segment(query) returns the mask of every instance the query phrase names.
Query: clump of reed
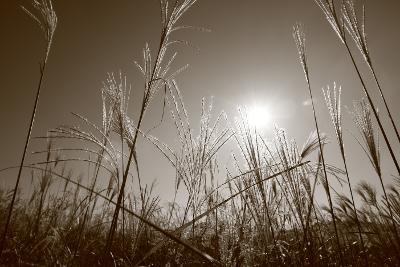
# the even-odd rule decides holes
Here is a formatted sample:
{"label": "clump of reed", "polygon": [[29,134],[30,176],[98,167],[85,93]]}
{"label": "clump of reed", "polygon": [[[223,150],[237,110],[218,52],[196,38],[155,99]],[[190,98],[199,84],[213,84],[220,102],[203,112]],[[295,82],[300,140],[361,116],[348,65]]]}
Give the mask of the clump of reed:
{"label": "clump of reed", "polygon": [[[370,182],[363,181],[356,185],[348,167],[353,159],[345,153],[352,144],[344,137],[341,107],[341,87],[327,88],[323,93],[333,126],[344,170],[328,163],[325,148],[331,145],[319,124],[321,117],[316,111],[315,93],[312,89],[303,28],[299,23],[294,26],[293,35],[306,81],[307,91],[312,103],[314,130],[301,148],[296,140],[290,138],[286,131],[276,126],[272,138],[249,123],[246,108],[240,108],[234,125],[223,111],[216,116],[212,103],[202,99],[199,124],[193,122],[184,101],[184,94],[178,87],[177,76],[186,66],[171,72],[177,53],[169,50],[172,44],[188,42],[173,39],[173,32],[189,27],[177,25],[182,16],[195,4],[195,0],[173,1],[161,0],[161,34],[158,49],[154,57],[147,44],[144,49],[142,65],[136,63],[144,79],[142,99],[137,120],[133,119],[134,112],[129,105],[131,88],[128,77],[121,73],[108,73],[100,93],[102,101],[100,126],[80,114],[72,114],[77,121],[76,125],[62,125],[48,131],[47,135],[37,139],[47,141],[47,148],[32,153],[42,158],[31,164],[24,163],[44,72],[57,20],[51,1],[33,1],[42,17],[37,17],[28,12],[40,25],[46,36],[47,48],[31,123],[21,164],[15,167],[19,172],[13,191],[0,188],[0,224],[5,226],[1,245],[0,264],[8,266],[34,265],[43,266],[139,266],[144,265],[167,266],[175,265],[218,266],[268,266],[399,265],[400,179],[389,185],[385,184],[378,135],[383,135],[393,163],[398,166],[387,133],[388,129],[383,128],[375,106],[376,100],[371,98],[348,44],[346,30],[350,35],[368,65],[397,137],[397,129],[381,88],[367,46],[364,19],[359,24],[355,4],[349,0],[343,1],[338,14],[334,0],[315,0],[348,52],[367,99],[355,103],[351,113],[361,136],[360,143],[381,185],[382,197]],[[175,173],[170,178],[174,193],[172,204],[165,206],[154,192],[154,183],[150,184],[142,173],[137,148],[139,138],[153,146],[169,162]],[[158,127],[168,122],[175,126],[178,145],[165,143],[143,126],[145,115],[152,107],[152,99],[163,92],[162,120]],[[223,174],[218,155],[228,145],[234,147],[231,157],[233,166]],[[22,194],[19,185],[22,169],[30,170],[32,190]],[[318,189],[326,193],[328,206],[316,199]],[[347,186],[349,195],[334,185],[334,180]],[[183,205],[177,199],[178,193],[185,196]],[[165,118],[165,111],[169,112],[170,119]],[[379,132],[373,127],[376,120]]]}

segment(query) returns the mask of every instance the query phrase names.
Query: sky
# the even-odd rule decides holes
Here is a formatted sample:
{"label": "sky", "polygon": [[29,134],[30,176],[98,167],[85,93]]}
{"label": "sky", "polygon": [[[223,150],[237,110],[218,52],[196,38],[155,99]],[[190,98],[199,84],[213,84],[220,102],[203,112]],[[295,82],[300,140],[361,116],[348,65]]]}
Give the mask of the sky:
{"label": "sky", "polygon": [[[332,140],[327,158],[330,163],[341,167],[330,120],[322,97],[321,88],[336,83],[342,86],[342,105],[351,106],[353,100],[359,100],[362,96],[361,86],[343,48],[313,0],[199,0],[180,21],[185,25],[202,26],[212,31],[208,32],[186,30],[177,34],[177,38],[187,40],[200,50],[182,46],[175,47],[179,53],[175,68],[189,63],[190,68],[178,76],[177,80],[194,126],[199,119],[201,98],[213,97],[215,113],[225,110],[231,122],[237,114],[238,106],[265,106],[272,121],[264,127],[265,138],[272,138],[273,123],[287,130],[288,136],[296,139],[301,147],[314,127],[303,74],[292,37],[292,26],[299,21],[305,26],[312,89],[315,93],[317,110],[322,130],[330,135]],[[142,49],[147,41],[155,51],[159,40],[160,30],[159,4],[157,0],[85,0],[55,0],[54,5],[59,21],[49,59],[41,97],[32,136],[44,136],[47,130],[63,124],[77,123],[70,112],[80,113],[96,123],[101,122],[101,102],[100,89],[109,72],[123,72],[132,86],[131,106],[132,117],[137,116],[143,83],[133,61],[142,61]],[[0,149],[0,169],[18,164],[22,155],[23,147],[39,75],[39,63],[45,50],[45,42],[38,26],[20,9],[21,4],[29,9],[30,1],[3,0],[0,21],[0,75],[1,79],[0,116],[1,128]],[[367,30],[370,53],[396,122],[400,123],[398,101],[400,97],[399,53],[400,35],[399,0],[365,0],[367,16]],[[146,182],[157,180],[158,192],[167,199],[171,192],[165,189],[174,179],[173,172],[164,158],[142,140],[139,153]],[[356,180],[364,179],[373,183],[377,180],[363,153],[350,133],[357,135],[357,130],[351,125],[351,118],[344,109],[345,139],[349,144],[350,174]],[[159,121],[162,110],[162,96],[158,95],[145,118],[144,127],[149,129]],[[165,121],[163,126],[152,133],[166,143],[176,142],[175,133],[170,121]],[[382,139],[382,157],[388,182],[394,172]],[[8,186],[15,181],[16,173],[8,171],[0,173],[0,186]],[[42,140],[32,139],[29,151],[46,148]],[[220,167],[230,166],[230,157],[221,155]],[[222,153],[229,154],[236,144],[230,142]],[[370,87],[375,92],[365,67],[362,67]],[[381,105],[379,105],[385,125],[389,125]],[[395,152],[400,158],[400,146],[396,143]],[[33,162],[36,158],[29,156],[26,162]]]}

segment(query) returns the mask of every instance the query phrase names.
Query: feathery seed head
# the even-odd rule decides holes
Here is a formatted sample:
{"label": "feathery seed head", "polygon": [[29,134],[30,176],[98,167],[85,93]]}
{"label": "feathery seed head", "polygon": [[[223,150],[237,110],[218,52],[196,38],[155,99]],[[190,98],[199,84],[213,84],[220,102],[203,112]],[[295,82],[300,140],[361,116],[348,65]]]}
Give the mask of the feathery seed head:
{"label": "feathery seed head", "polygon": [[118,134],[123,136],[127,141],[129,145],[131,142],[132,144],[135,132],[133,124],[131,120],[128,115],[128,110],[131,87],[128,86],[126,76],[123,76],[120,71],[117,79],[113,73],[109,73],[107,78],[105,82],[103,82],[102,95],[103,93],[103,131],[108,132],[111,130],[115,131]]}
{"label": "feathery seed head", "polygon": [[26,8],[22,6],[22,9],[32,18],[36,21],[41,29],[45,35],[46,40],[48,45],[48,50],[51,45],[53,37],[57,24],[57,16],[53,8],[52,0],[33,0],[32,4],[39,14],[35,15]]}
{"label": "feathery seed head", "polygon": [[337,88],[336,83],[334,83],[333,90],[332,90],[328,85],[326,90],[322,89],[327,107],[334,127],[338,143],[340,147],[342,154],[344,150],[344,146],[342,134],[342,127],[341,104],[341,87]]}
{"label": "feathery seed head", "polygon": [[375,205],[378,203],[377,200],[377,193],[374,187],[372,186],[368,183],[364,181],[361,181],[356,189],[356,191],[360,196],[363,200],[363,201],[369,205]]}
{"label": "feathery seed head", "polygon": [[[319,143],[318,136],[316,131],[315,131],[311,133],[310,134],[307,140],[304,144],[301,150],[300,154],[300,158],[303,159],[309,155],[315,150],[319,149]],[[324,145],[328,143],[327,137],[325,134],[321,134],[320,137],[321,144]]]}
{"label": "feathery seed head", "polygon": [[306,53],[305,40],[306,42],[305,34],[303,28],[303,27],[300,23],[296,23],[293,27],[293,37],[296,44],[299,56],[300,61],[307,80],[307,82],[309,82],[309,78]]}
{"label": "feathery seed head", "polygon": [[367,38],[365,30],[365,8],[363,5],[363,13],[361,23],[359,22],[354,2],[353,0],[344,0],[342,6],[342,12],[345,23],[345,27],[351,36],[362,55],[367,64],[371,67],[371,61],[368,49],[367,42]]}
{"label": "feathery seed head", "polygon": [[338,17],[335,7],[334,0],[314,0],[315,2],[320,8],[323,12],[326,17],[327,21],[328,21],[332,28],[338,36],[340,40],[344,43],[345,43],[345,39],[344,26],[343,19]]}
{"label": "feathery seed head", "polygon": [[379,144],[378,137],[375,133],[375,131],[372,120],[371,113],[371,107],[364,99],[353,103],[354,109],[352,113],[354,121],[360,132],[362,136],[363,141],[365,142],[366,148],[364,150],[369,158],[374,168],[378,175],[381,175],[380,149]]}

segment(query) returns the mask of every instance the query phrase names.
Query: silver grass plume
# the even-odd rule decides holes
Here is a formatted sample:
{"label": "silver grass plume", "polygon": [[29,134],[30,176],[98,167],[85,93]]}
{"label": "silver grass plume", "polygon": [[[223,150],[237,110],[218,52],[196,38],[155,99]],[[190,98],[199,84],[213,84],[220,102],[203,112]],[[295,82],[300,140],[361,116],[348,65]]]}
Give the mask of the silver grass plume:
{"label": "silver grass plume", "polygon": [[350,0],[345,0],[342,4],[342,12],[346,30],[348,31],[355,43],[357,47],[360,51],[364,59],[371,68],[371,61],[368,49],[367,42],[367,37],[365,29],[365,8],[363,5],[363,13],[362,18],[360,22],[357,16],[354,1]]}
{"label": "silver grass plume", "polygon": [[309,83],[309,72],[307,62],[306,50],[305,43],[306,40],[305,35],[303,28],[304,27],[300,23],[296,23],[293,27],[293,37],[298,51],[299,59],[303,69],[306,79],[307,83]]}
{"label": "silver grass plume", "polygon": [[[312,131],[314,132],[311,132],[305,143],[304,143],[302,148],[300,152],[300,158],[303,159],[310,155],[314,151],[319,149],[319,145],[318,138],[316,131]],[[327,135],[322,133],[321,136],[321,141],[322,145],[326,145],[328,142],[328,140]]]}
{"label": "silver grass plume", "polygon": [[[131,88],[127,83],[126,75],[124,77],[120,71],[117,77],[114,73],[109,73],[107,79],[103,84],[102,93],[106,103],[103,103],[103,123],[105,130],[109,131],[113,131],[124,138],[130,147],[132,147],[132,145],[136,129],[132,120],[128,115],[128,111]],[[107,113],[107,106],[109,107]]]}
{"label": "silver grass plume", "polygon": [[334,31],[342,42],[345,43],[345,35],[343,19],[340,16],[339,18],[336,9],[335,4],[333,0],[314,0],[315,2],[320,8],[323,12],[326,17],[327,20],[331,26]]}
{"label": "silver grass plume", "polygon": [[156,146],[175,168],[177,172],[177,176],[176,187],[178,188],[180,183],[183,182],[186,188],[194,197],[191,202],[195,200],[199,192],[200,186],[204,185],[206,173],[209,164],[215,156],[217,152],[233,135],[229,129],[218,130],[221,124],[226,118],[225,113],[221,113],[216,119],[214,123],[211,123],[212,103],[207,106],[204,98],[202,101],[202,106],[199,135],[194,138],[193,130],[189,122],[188,114],[178,87],[174,81],[169,89],[169,96],[167,99],[167,104],[170,109],[171,116],[175,125],[181,146],[178,153],[165,144],[161,143],[157,138],[150,136],[144,136]]}
{"label": "silver grass plume", "polygon": [[171,39],[171,34],[176,31],[187,28],[192,28],[188,26],[176,26],[177,23],[182,16],[197,0],[193,0],[175,1],[171,10],[169,2],[166,0],[160,0],[161,10],[161,23],[162,29],[160,42],[157,55],[153,63],[150,49],[147,43],[143,51],[143,64],[135,63],[144,76],[145,82],[145,86],[143,102],[143,108],[145,113],[151,100],[158,91],[162,85],[166,86],[167,82],[172,79],[188,67],[188,64],[182,67],[172,73],[167,75],[171,68],[172,63],[174,62],[177,55],[176,52],[163,64],[168,49],[171,45],[180,44],[190,45],[190,42],[183,40],[179,40]]}
{"label": "silver grass plume", "polygon": [[378,136],[375,132],[372,120],[371,113],[371,107],[364,99],[360,101],[353,104],[354,109],[352,113],[354,121],[360,132],[363,140],[367,148],[363,147],[363,148],[378,175],[381,175],[381,171],[380,150]]}
{"label": "silver grass plume", "polygon": [[40,28],[44,33],[47,44],[46,58],[47,58],[52,42],[53,38],[57,25],[57,16],[54,10],[53,5],[51,0],[34,0],[32,4],[34,8],[38,12],[37,16],[26,8],[22,6],[21,7],[30,17],[36,21]]}
{"label": "silver grass plume", "polygon": [[332,90],[328,85],[326,90],[322,89],[325,100],[331,119],[334,126],[335,132],[340,149],[343,155],[344,151],[344,146],[342,128],[341,102],[341,86],[339,86],[337,90],[337,87],[335,82]]}
{"label": "silver grass plume", "polygon": [[377,206],[378,202],[377,199],[377,195],[376,190],[373,186],[368,183],[364,181],[363,181],[359,183],[357,189],[356,187],[356,191],[365,203],[371,206]]}

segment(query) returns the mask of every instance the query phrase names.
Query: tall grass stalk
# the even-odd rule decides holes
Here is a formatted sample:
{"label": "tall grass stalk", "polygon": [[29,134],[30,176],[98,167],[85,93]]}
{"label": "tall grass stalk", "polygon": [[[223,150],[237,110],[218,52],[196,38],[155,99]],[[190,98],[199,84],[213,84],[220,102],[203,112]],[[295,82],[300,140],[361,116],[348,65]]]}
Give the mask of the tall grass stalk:
{"label": "tall grass stalk", "polygon": [[[119,188],[117,204],[115,208],[113,217],[105,246],[105,254],[108,254],[111,247],[118,220],[120,210],[129,170],[133,159],[137,163],[136,147],[136,143],[143,119],[146,111],[152,99],[157,92],[162,83],[169,79],[166,76],[171,64],[175,57],[175,53],[166,66],[162,66],[163,60],[170,45],[181,42],[174,40],[170,40],[170,36],[173,31],[180,28],[174,27],[181,17],[197,0],[186,0],[182,2],[176,0],[170,13],[168,1],[164,0],[161,0],[161,16],[162,28],[161,37],[157,54],[154,64],[152,63],[150,50],[147,45],[144,51],[144,65],[139,67],[145,79],[144,91],[139,116],[136,126],[128,125],[123,125],[130,130],[130,136],[127,138],[130,151],[128,159],[126,163],[125,170],[123,174],[121,187]],[[123,118],[128,115],[124,114],[120,117]],[[138,171],[138,166],[135,167]]]}
{"label": "tall grass stalk", "polygon": [[22,169],[24,164],[27,151],[33,127],[38,104],[47,63],[48,58],[53,39],[54,34],[57,24],[57,17],[51,0],[34,0],[33,6],[39,14],[35,15],[27,9],[23,7],[22,8],[29,16],[37,22],[40,28],[44,33],[47,46],[45,52],[44,57],[40,66],[40,72],[39,81],[37,86],[35,100],[28,129],[23,152],[22,155],[20,166],[15,184],[11,201],[6,221],[5,228],[4,228],[0,245],[0,257],[2,253],[5,245],[8,230],[18,189],[21,177]]}
{"label": "tall grass stalk", "polygon": [[[308,238],[311,216],[312,211],[315,210],[314,200],[315,192],[316,187],[321,164],[320,165],[321,157],[319,152],[318,157],[318,162],[315,177],[313,184],[311,193],[309,197],[310,197],[310,201],[306,217],[305,227],[303,235],[303,247],[306,246],[308,247],[304,248],[309,252],[309,257],[311,258],[311,257],[312,255],[312,251],[310,251],[313,246],[314,240],[313,241],[312,231],[310,231],[310,239],[308,239]],[[314,262],[310,258],[310,260],[311,265]],[[305,252],[304,255],[305,257]]]}
{"label": "tall grass stalk", "polygon": [[293,37],[295,41],[298,50],[299,56],[300,61],[304,72],[307,84],[309,94],[311,101],[314,121],[316,129],[318,139],[318,143],[321,155],[321,158],[326,185],[327,196],[328,198],[330,211],[334,228],[335,234],[340,260],[341,265],[344,266],[344,264],[337,226],[333,206],[329,183],[326,169],[326,165],[323,152],[320,132],[317,119],[316,114],[313,96],[310,82],[308,65],[307,64],[307,60],[305,42],[305,35],[301,25],[300,24],[296,24],[293,29]]}
{"label": "tall grass stalk", "polygon": [[[325,100],[331,119],[335,132],[337,141],[344,166],[348,185],[350,193],[351,199],[351,203],[354,209],[355,221],[358,229],[359,237],[363,254],[366,253],[364,240],[362,234],[362,230],[360,222],[358,216],[358,212],[356,207],[353,193],[352,184],[350,180],[347,162],[344,143],[343,137],[342,126],[341,101],[341,86],[337,91],[336,84],[334,84],[333,91],[330,90],[329,85],[323,92]],[[369,265],[368,261],[368,257],[364,257],[367,266]]]}

